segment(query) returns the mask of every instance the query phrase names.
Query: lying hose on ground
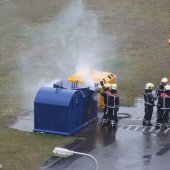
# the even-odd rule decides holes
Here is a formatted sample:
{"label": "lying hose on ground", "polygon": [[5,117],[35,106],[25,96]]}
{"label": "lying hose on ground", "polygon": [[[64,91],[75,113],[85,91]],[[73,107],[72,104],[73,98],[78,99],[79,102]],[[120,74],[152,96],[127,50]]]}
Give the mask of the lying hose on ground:
{"label": "lying hose on ground", "polygon": [[[129,118],[131,117],[131,114],[127,113],[117,113],[118,119]],[[97,109],[98,113],[103,113],[105,106],[103,105],[99,106],[98,107]]]}

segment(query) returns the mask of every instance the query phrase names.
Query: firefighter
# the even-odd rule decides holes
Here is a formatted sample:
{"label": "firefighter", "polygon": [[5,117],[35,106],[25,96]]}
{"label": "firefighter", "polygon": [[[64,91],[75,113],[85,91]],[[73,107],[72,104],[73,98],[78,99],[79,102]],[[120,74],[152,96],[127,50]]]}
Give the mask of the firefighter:
{"label": "firefighter", "polygon": [[[161,94],[163,92],[164,92],[165,89],[163,88],[168,84],[168,80],[165,76],[163,79],[162,77],[160,84],[156,90],[155,95],[155,100],[157,100]],[[158,116],[160,108],[158,104],[157,105],[157,113],[156,114],[158,119]]]}
{"label": "firefighter", "polygon": [[145,112],[143,122],[143,126],[152,126],[151,120],[153,111],[154,103],[154,94],[152,92],[154,85],[151,83],[147,83],[145,87],[144,96],[144,100],[145,104],[144,102],[145,110],[144,110]]}
{"label": "firefighter", "polygon": [[165,129],[169,128],[168,127],[169,118],[170,108],[170,85],[166,85],[165,87],[165,91],[161,93],[161,94],[158,99],[158,104],[160,109],[158,113],[158,115],[157,124],[155,128],[157,129],[161,129],[163,127]]}
{"label": "firefighter", "polygon": [[162,92],[164,92],[165,89],[164,88],[168,83],[168,79],[165,77],[161,79],[161,82],[156,91],[155,94],[156,99],[159,97]]}
{"label": "firefighter", "polygon": [[104,102],[105,108],[104,109],[104,113],[101,124],[102,124],[102,126],[106,124],[108,124],[108,114],[106,112],[107,108],[106,110],[107,96],[106,94],[110,91],[111,87],[111,84],[109,83],[107,83],[103,85],[103,89],[100,93],[104,98]]}
{"label": "firefighter", "polygon": [[115,127],[117,122],[118,122],[117,111],[118,113],[119,107],[119,96],[117,92],[117,84],[112,84],[111,89],[102,94],[103,95],[105,96],[106,102],[106,110],[102,120],[102,125],[103,125],[105,120],[107,119],[107,123],[108,123],[113,127]]}

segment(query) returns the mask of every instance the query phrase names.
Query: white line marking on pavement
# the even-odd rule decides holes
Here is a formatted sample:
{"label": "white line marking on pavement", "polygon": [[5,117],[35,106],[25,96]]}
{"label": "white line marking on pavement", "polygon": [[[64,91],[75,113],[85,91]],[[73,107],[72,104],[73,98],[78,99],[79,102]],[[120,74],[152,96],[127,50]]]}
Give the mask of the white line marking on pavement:
{"label": "white line marking on pavement", "polygon": [[164,133],[164,134],[168,132],[170,129],[170,128],[169,128],[165,130]]}
{"label": "white line marking on pavement", "polygon": [[137,131],[140,127],[141,126],[137,126],[134,130],[135,131]]}
{"label": "white line marking on pavement", "polygon": [[120,130],[121,129],[124,129],[125,126],[123,125],[119,125]]}
{"label": "white line marking on pavement", "polygon": [[130,126],[125,130],[129,130],[132,126]]}
{"label": "white line marking on pavement", "polygon": [[156,127],[152,127],[149,131],[150,132]]}
{"label": "white line marking on pavement", "polygon": [[161,129],[159,129],[155,132],[157,133],[161,131]]}
{"label": "white line marking on pavement", "polygon": [[[151,127],[145,126],[144,127],[140,125],[132,125],[120,124],[117,126],[121,129],[128,130],[136,131],[140,129],[141,127],[141,130],[139,131],[144,132],[148,127],[148,132],[149,132],[152,133],[150,132],[155,133],[153,132],[158,133],[163,129],[158,129],[154,131],[155,127]],[[163,133],[165,134],[170,131],[170,128],[169,128],[165,130],[164,131]],[[157,134],[151,134],[149,135],[156,136],[157,136]]]}
{"label": "white line marking on pavement", "polygon": [[141,129],[142,132],[146,130],[148,127],[143,127],[142,131]]}

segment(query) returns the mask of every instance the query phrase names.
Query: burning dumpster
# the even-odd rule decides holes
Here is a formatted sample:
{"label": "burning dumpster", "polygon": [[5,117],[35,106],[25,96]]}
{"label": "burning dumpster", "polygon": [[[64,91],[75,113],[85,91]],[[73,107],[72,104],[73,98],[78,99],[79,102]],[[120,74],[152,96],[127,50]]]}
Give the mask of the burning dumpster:
{"label": "burning dumpster", "polygon": [[[98,102],[103,102],[101,95],[98,99],[98,95],[92,87],[102,79],[95,71],[95,77],[93,72],[91,79],[90,77],[85,79],[79,74],[74,75],[70,76],[67,80],[61,80],[53,84],[53,87],[44,87],[39,90],[35,98],[34,105],[34,132],[40,132],[65,135],[70,135],[76,132],[93,121],[97,119],[97,108],[100,103]],[[114,75],[108,74],[112,78],[102,77],[107,82],[111,81],[115,82],[115,79],[113,80]],[[86,80],[90,80],[89,82]]]}
{"label": "burning dumpster", "polygon": [[[88,70],[84,70],[80,72],[70,76],[68,79],[68,81],[74,82],[78,82],[77,81],[81,83],[90,82],[89,84],[91,84],[91,82],[96,84],[100,84],[101,80],[105,85],[105,83],[109,83],[112,84],[116,82],[116,77],[113,73],[109,72],[105,72],[92,70],[86,71]],[[104,99],[102,95],[98,94],[98,107],[104,107],[105,103],[104,105]]]}

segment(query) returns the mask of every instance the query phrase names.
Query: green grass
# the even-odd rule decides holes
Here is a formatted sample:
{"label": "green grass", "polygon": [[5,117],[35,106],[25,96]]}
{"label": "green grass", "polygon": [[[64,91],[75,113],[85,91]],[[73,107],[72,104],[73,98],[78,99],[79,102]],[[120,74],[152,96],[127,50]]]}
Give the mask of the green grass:
{"label": "green grass", "polygon": [[122,97],[122,104],[128,106],[134,103],[135,97],[139,97],[143,95],[144,86],[148,82],[152,82],[157,86],[161,78],[167,76],[169,66],[170,62],[170,45],[169,47],[167,41],[169,38],[169,26],[170,22],[168,18],[170,17],[168,6],[170,4],[168,0],[158,1],[126,1],[120,0],[122,1],[112,1],[109,5],[112,10],[104,10],[105,14],[105,18],[103,19],[104,27],[109,27],[109,33],[117,38],[117,43],[113,44],[115,45],[119,44],[119,47],[117,51],[117,56],[116,58],[117,62],[111,62],[111,56],[109,63],[109,68],[112,68],[112,72],[113,72],[117,75],[120,94]]}
{"label": "green grass", "polygon": [[52,158],[52,150],[57,146],[62,147],[66,144],[67,144],[71,142],[76,138],[70,137],[64,137],[57,135],[31,133],[18,131],[13,129],[5,128],[0,128],[0,153],[1,151],[0,158],[0,163],[3,165],[4,169],[12,170],[17,169],[15,170],[32,169],[37,169],[41,167],[39,166],[43,166],[43,160],[48,160],[51,156]]}

